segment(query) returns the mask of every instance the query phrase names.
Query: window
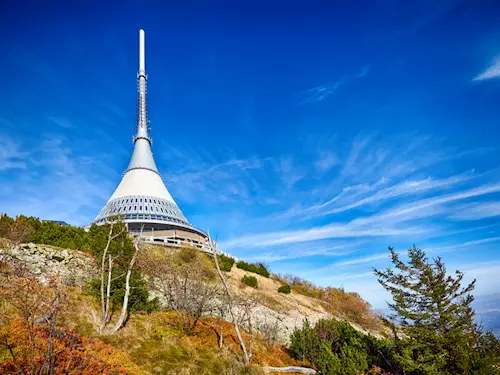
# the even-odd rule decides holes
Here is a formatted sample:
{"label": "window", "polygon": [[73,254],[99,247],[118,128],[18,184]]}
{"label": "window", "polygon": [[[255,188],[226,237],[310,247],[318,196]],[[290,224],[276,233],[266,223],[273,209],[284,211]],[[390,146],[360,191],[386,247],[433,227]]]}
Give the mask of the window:
{"label": "window", "polygon": [[140,200],[141,204],[142,202],[142,197]]}
{"label": "window", "polygon": [[149,199],[149,203],[152,203],[152,201],[153,200]]}
{"label": "window", "polygon": [[148,206],[145,206],[145,210],[147,211],[148,210]]}
{"label": "window", "polygon": [[137,206],[134,206],[134,211],[138,210],[137,209]]}
{"label": "window", "polygon": [[136,197],[135,201],[137,204],[138,201]]}
{"label": "window", "polygon": [[142,206],[141,205],[139,210],[142,210]]}
{"label": "window", "polygon": [[156,204],[156,200],[154,200],[155,205]]}
{"label": "window", "polygon": [[130,211],[132,206],[129,206],[129,211]]}

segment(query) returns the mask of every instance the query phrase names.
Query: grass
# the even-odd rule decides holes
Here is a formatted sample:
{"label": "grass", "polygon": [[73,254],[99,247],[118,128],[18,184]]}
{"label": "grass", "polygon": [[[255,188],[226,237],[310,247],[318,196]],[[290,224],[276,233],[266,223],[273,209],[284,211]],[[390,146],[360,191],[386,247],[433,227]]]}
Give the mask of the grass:
{"label": "grass", "polygon": [[[87,337],[98,337],[105,342],[130,355],[132,361],[148,374],[181,374],[219,375],[262,374],[259,366],[289,366],[302,364],[289,356],[284,346],[278,345],[268,348],[258,334],[252,337],[253,355],[251,359],[252,367],[246,368],[241,364],[242,353],[233,324],[214,318],[206,318],[198,323],[192,336],[184,336],[182,330],[178,328],[178,316],[173,312],[159,312],[148,314],[133,314],[125,327],[114,335],[102,336],[97,335],[97,321],[98,307],[94,298],[85,295],[76,287],[70,290],[67,307],[61,319],[61,325]],[[250,337],[243,332],[244,341],[249,347]],[[223,346],[219,348],[219,336],[222,330]]]}

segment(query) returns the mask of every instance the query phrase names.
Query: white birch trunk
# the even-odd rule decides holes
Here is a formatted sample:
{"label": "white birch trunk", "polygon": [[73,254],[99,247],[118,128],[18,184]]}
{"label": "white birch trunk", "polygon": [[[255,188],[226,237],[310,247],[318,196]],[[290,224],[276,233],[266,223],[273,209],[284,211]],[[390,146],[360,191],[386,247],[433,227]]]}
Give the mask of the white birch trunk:
{"label": "white birch trunk", "polygon": [[215,262],[218,273],[225,287],[228,298],[228,305],[231,316],[240,345],[242,349],[244,357],[244,364],[248,366],[250,362],[247,350],[238,326],[237,319],[235,318],[232,306],[232,300],[230,291],[229,287],[221,270],[218,263],[216,247],[213,246],[212,241],[208,234],[210,246]]}

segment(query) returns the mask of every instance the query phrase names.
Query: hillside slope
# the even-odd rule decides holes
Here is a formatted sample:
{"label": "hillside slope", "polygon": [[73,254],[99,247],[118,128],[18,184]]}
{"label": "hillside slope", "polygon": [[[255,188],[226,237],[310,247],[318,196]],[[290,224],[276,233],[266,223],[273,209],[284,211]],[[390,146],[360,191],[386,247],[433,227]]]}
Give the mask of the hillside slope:
{"label": "hillside slope", "polygon": [[[59,325],[71,335],[76,334],[84,338],[97,338],[114,347],[109,349],[117,359],[123,356],[124,369],[133,369],[136,364],[146,373],[157,374],[240,374],[241,363],[235,360],[235,354],[241,353],[233,325],[215,316],[202,319],[198,322],[192,335],[187,336],[179,329],[178,316],[173,312],[156,312],[148,314],[135,313],[131,314],[125,327],[112,336],[98,335],[99,309],[97,298],[88,295],[88,282],[96,277],[95,259],[90,253],[30,243],[13,246],[6,240],[0,243],[0,262],[7,265],[19,261],[24,263],[29,273],[34,275],[42,284],[46,284],[54,275],[60,278],[66,286],[65,304],[60,313]],[[250,273],[233,266],[230,272],[226,273],[235,301],[242,301],[249,306],[253,324],[253,335],[246,333],[247,328],[243,323],[243,336],[247,346],[252,348],[252,364],[263,366],[286,366],[309,365],[291,358],[284,346],[294,328],[301,327],[305,317],[311,324],[322,318],[332,317],[324,301],[294,292],[287,294],[278,293],[278,289],[282,284],[277,280],[252,273],[258,281],[258,288],[254,289],[243,285],[240,279]],[[155,252],[160,254],[179,251],[176,249],[145,245],[143,251],[147,253]],[[139,373],[138,370],[124,370],[118,373]],[[212,266],[210,257],[206,256],[208,267]],[[261,373],[259,369],[254,368],[255,374]],[[236,311],[240,317],[245,311]],[[359,331],[364,329],[352,323]],[[236,303],[236,310],[243,308]],[[8,354],[0,353],[5,359]],[[381,332],[372,332],[378,336]]]}
{"label": "hillside slope", "polygon": [[[371,310],[366,311],[364,307],[369,305],[358,297],[363,309],[357,310],[357,306],[342,306],[342,309],[336,309],[323,300],[315,298],[296,292],[293,288],[290,294],[279,293],[277,289],[284,284],[277,279],[266,277],[240,269],[234,264],[230,271],[225,273],[234,296],[242,300],[251,301],[252,316],[255,321],[255,328],[264,327],[271,325],[277,325],[279,342],[286,343],[292,331],[297,327],[301,327],[305,318],[313,324],[320,319],[329,318],[335,318],[341,320],[347,320],[355,328],[361,332],[379,337],[389,335],[389,331]],[[143,244],[145,250],[151,252],[174,252],[179,250],[154,244]],[[258,288],[254,289],[243,284],[241,280],[246,274],[255,277],[258,282]],[[349,309],[349,314],[344,313]]]}

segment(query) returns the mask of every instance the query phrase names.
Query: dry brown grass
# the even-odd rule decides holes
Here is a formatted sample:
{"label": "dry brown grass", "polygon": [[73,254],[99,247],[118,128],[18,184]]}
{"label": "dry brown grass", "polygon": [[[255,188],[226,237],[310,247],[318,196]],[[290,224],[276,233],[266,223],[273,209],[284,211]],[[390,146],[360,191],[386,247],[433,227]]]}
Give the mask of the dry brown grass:
{"label": "dry brown grass", "polygon": [[[85,296],[78,288],[71,288],[69,304],[61,321],[61,325],[87,337],[97,337],[120,350],[129,353],[132,361],[151,374],[198,374],[215,375],[262,374],[258,367],[262,365],[275,366],[301,365],[298,361],[291,359],[283,346],[279,345],[271,347],[266,346],[263,339],[258,335],[253,336],[253,354],[251,361],[253,368],[246,369],[241,366],[241,360],[242,355],[234,327],[231,323],[215,318],[205,318],[197,324],[192,336],[185,336],[179,326],[178,315],[173,312],[160,312],[149,314],[133,314],[125,327],[112,336],[98,336],[96,327],[98,323],[93,317],[97,312],[96,306],[91,297]],[[243,332],[244,340],[248,346],[250,340],[249,335]],[[223,336],[223,347],[219,347],[220,332]]]}
{"label": "dry brown grass", "polygon": [[[242,296],[251,293],[253,299],[272,310],[280,313],[287,314],[297,312],[305,316],[314,316],[328,313],[339,319],[345,319],[355,324],[357,328],[372,333],[386,335],[388,331],[381,321],[372,311],[370,305],[355,293],[350,293],[338,288],[321,288],[305,280],[291,276],[284,278],[274,274],[269,278],[237,268],[233,266],[231,272],[227,273],[230,286],[234,294]],[[177,249],[155,244],[146,244],[146,251],[160,257],[167,252],[178,251]],[[258,289],[249,291],[248,287],[242,286],[240,280],[245,274],[250,274],[258,279]],[[278,288],[288,281],[292,286],[292,293],[288,294],[278,293]],[[208,256],[206,267],[213,267],[213,263]]]}

